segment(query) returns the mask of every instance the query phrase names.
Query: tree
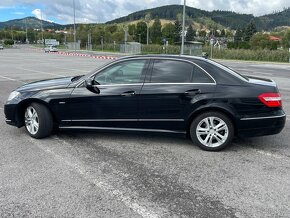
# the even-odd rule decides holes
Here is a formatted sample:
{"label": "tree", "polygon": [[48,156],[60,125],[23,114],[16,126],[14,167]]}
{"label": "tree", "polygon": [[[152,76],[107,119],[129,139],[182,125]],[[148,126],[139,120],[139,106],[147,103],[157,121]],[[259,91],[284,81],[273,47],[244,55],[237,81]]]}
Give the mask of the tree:
{"label": "tree", "polygon": [[146,42],[147,36],[146,38],[147,32],[147,24],[143,21],[137,23],[136,32],[139,38],[140,36],[141,40],[141,43],[145,44]]}
{"label": "tree", "polygon": [[162,30],[162,34],[163,38],[167,38],[166,39],[170,44],[174,43],[174,37],[175,29],[175,25],[171,23],[167,23],[169,24],[165,24]]}
{"label": "tree", "polygon": [[226,32],[225,29],[222,29],[220,35],[221,37],[225,37],[226,36]]}
{"label": "tree", "polygon": [[250,41],[251,37],[257,32],[256,25],[255,26],[254,22],[251,21],[246,27],[244,33],[244,40],[246,41]]}
{"label": "tree", "polygon": [[286,49],[290,48],[290,30],[289,30],[285,32],[283,37],[282,38],[282,44],[285,50],[286,47]]}
{"label": "tree", "polygon": [[189,41],[194,41],[195,35],[196,37],[196,32],[193,28],[192,25],[189,25],[188,30],[187,28],[186,40]]}
{"label": "tree", "polygon": [[161,30],[162,26],[159,18],[157,17],[156,17],[153,24],[151,28],[151,32],[152,42],[155,44],[160,44],[161,42],[162,33]]}
{"label": "tree", "polygon": [[241,29],[237,29],[235,35],[234,36],[234,40],[235,42],[239,42],[242,41],[243,37],[243,33]]}
{"label": "tree", "polygon": [[250,44],[253,49],[265,49],[276,50],[278,46],[279,42],[270,40],[270,35],[261,33],[257,33],[259,34],[255,34],[250,40]]}
{"label": "tree", "polygon": [[129,25],[128,26],[128,31],[129,35],[131,35],[135,41],[138,41],[138,37],[136,35],[136,25],[135,24],[131,24]]}
{"label": "tree", "polygon": [[182,26],[178,19],[177,19],[174,24],[175,25],[174,36],[174,42],[180,42],[181,38]]}

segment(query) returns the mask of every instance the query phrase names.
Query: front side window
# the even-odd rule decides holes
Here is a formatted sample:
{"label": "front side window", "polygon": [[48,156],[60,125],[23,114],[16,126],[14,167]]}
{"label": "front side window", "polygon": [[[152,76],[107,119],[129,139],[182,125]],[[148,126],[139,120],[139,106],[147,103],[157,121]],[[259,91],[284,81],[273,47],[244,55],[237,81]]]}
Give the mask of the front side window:
{"label": "front side window", "polygon": [[143,82],[144,81],[141,81],[144,68],[145,68],[146,60],[138,60],[134,61],[130,61],[118,63],[104,70],[96,75],[94,80],[96,84],[104,85],[117,84],[131,84]]}
{"label": "front side window", "polygon": [[153,68],[151,78],[151,83],[190,83],[192,79],[193,66],[192,64],[180,61],[168,60],[155,60]]}

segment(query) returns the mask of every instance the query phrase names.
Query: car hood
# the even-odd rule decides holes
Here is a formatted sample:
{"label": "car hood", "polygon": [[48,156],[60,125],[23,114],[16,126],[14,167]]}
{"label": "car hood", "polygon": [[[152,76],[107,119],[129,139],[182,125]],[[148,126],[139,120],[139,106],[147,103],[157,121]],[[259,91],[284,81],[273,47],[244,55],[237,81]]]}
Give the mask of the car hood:
{"label": "car hood", "polygon": [[69,87],[67,86],[72,83],[72,81],[73,77],[65,77],[61,78],[53,79],[38,81],[26,84],[18,88],[17,91],[34,91],[52,89],[57,89]]}

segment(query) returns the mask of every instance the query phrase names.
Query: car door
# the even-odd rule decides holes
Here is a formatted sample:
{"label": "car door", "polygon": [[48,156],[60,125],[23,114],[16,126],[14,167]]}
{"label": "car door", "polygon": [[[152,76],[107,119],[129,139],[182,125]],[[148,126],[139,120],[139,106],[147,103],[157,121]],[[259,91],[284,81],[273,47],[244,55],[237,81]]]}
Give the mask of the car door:
{"label": "car door", "polygon": [[185,129],[185,121],[194,108],[199,106],[204,98],[207,98],[214,93],[215,87],[215,82],[203,69],[191,62],[187,61],[168,59],[159,59],[153,61],[151,72],[151,75],[147,76],[145,83],[141,91],[140,106],[140,124],[142,128],[161,129],[176,131]]}
{"label": "car door", "polygon": [[71,120],[69,120],[67,124],[74,125],[100,127],[113,127],[117,128],[121,127],[134,128],[138,126],[138,101],[140,96],[140,92],[144,82],[148,61],[146,60],[139,59],[137,60],[121,61],[114,64],[99,72],[92,76],[94,84],[99,90],[98,94],[88,90],[85,85],[75,88],[71,95],[70,101],[71,115]]}

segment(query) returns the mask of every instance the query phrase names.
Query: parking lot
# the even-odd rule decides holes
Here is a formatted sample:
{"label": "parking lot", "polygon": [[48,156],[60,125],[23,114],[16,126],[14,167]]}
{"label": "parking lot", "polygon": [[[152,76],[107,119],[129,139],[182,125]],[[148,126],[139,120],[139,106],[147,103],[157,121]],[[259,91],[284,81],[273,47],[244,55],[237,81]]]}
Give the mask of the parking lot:
{"label": "parking lot", "polygon": [[[46,139],[40,140],[33,139],[26,134],[24,128],[20,129],[6,125],[3,107],[10,92],[22,84],[36,80],[75,75],[82,75],[105,63],[109,60],[51,54],[29,49],[7,49],[0,52],[0,156],[0,217],[198,217],[290,217],[290,119],[288,115],[285,129],[278,135],[246,139],[235,139],[233,145],[221,152],[214,153],[202,151],[182,135],[168,135],[163,134],[92,131],[62,131]],[[290,64],[282,64],[247,62],[222,61],[227,65],[241,73],[274,79],[278,83],[283,99],[283,106],[287,114],[290,114]]]}

